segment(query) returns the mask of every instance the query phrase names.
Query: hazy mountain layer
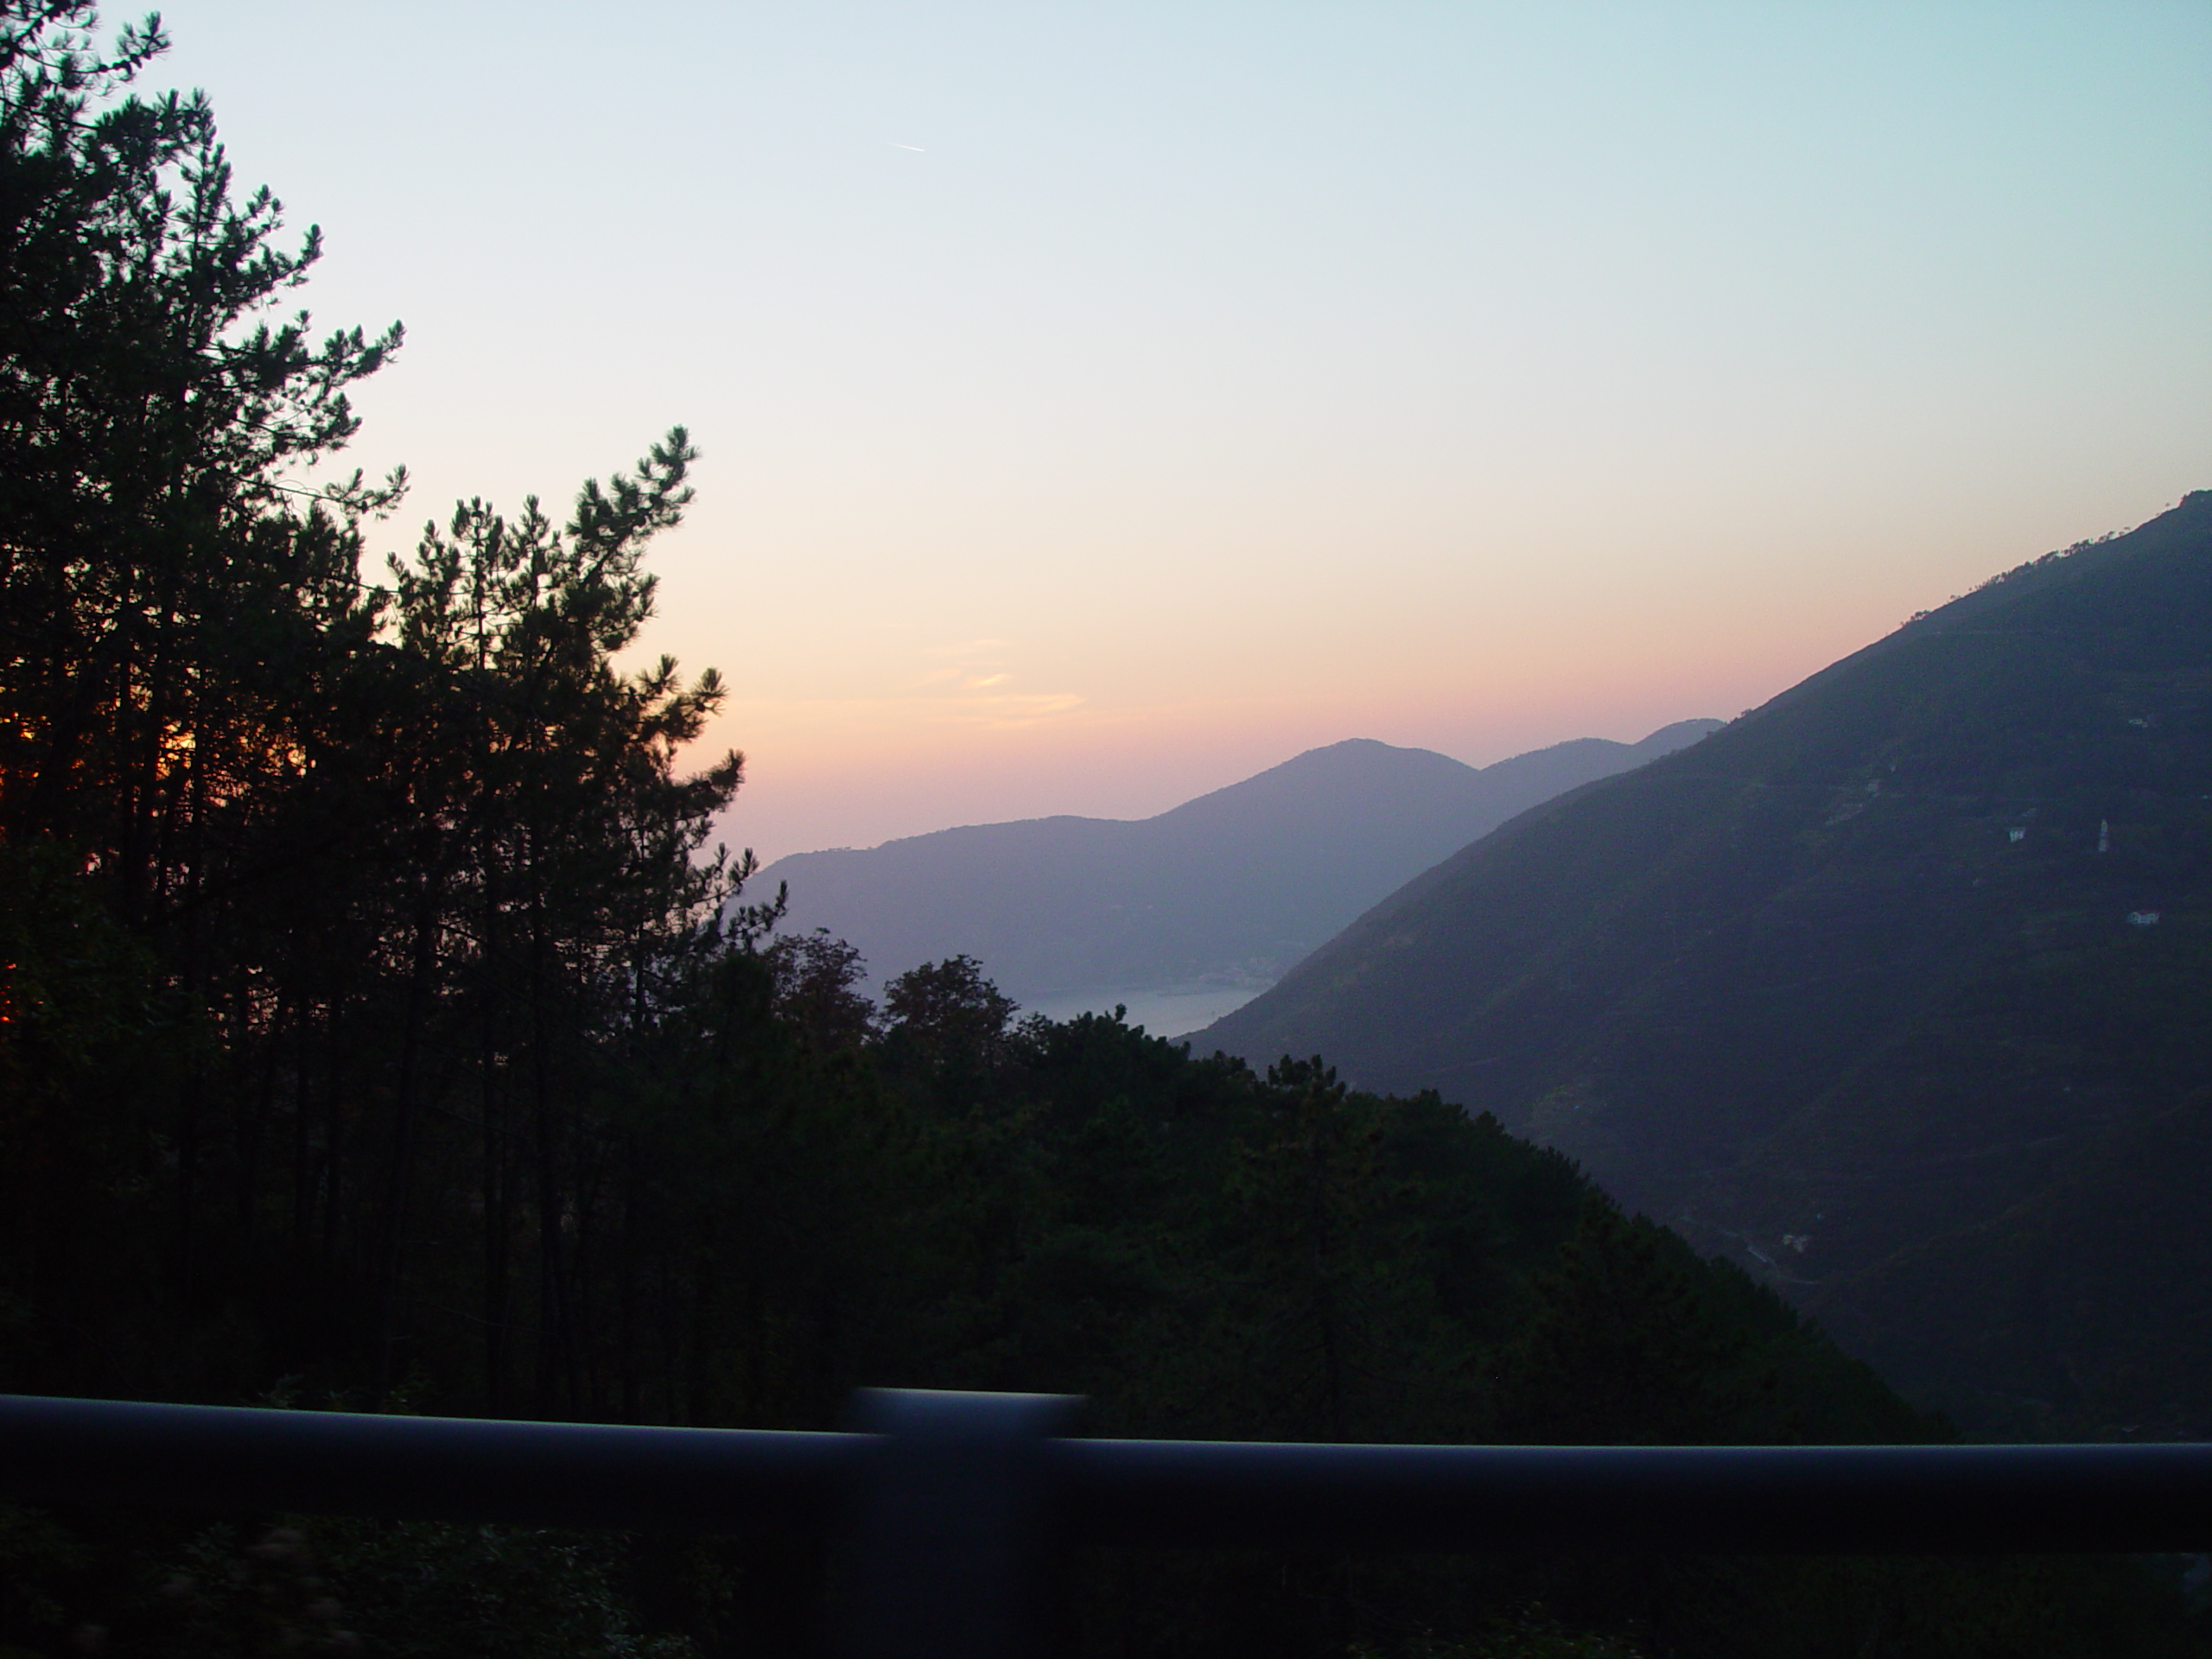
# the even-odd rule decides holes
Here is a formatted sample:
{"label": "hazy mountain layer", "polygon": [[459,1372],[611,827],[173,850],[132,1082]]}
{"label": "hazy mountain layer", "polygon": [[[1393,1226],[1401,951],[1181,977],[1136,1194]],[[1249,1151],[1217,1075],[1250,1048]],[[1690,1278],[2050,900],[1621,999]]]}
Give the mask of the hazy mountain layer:
{"label": "hazy mountain layer", "polygon": [[957,828],[867,849],[804,853],[777,861],[753,892],[789,882],[793,928],[823,927],[858,945],[879,978],[959,952],[976,957],[1007,993],[1023,1001],[1100,988],[1268,982],[1385,893],[1513,815],[1564,791],[1665,754],[1717,728],[1717,721],[1673,724],[1637,744],[1580,739],[1477,769],[1433,752],[1358,739],[1307,752],[1255,776],[1140,822],[1065,817]]}
{"label": "hazy mountain layer", "polygon": [[2200,493],[2135,532],[2039,561],[1911,623],[1682,753],[1529,812],[1392,895],[1261,997],[1198,1039],[1255,1058],[1323,1052],[1365,1087],[1433,1087],[1572,1153],[1615,1192],[1770,1274],[1892,1376],[1990,1425],[2212,1431],[2212,493]]}

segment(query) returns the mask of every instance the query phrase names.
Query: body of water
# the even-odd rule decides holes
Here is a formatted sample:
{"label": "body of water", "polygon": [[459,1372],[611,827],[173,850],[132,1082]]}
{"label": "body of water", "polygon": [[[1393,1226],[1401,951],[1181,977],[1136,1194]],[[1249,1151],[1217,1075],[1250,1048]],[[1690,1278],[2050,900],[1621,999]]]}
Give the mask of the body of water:
{"label": "body of water", "polygon": [[1057,1020],[1066,1020],[1084,1013],[1110,1013],[1117,1004],[1125,1007],[1127,1021],[1160,1037],[1178,1037],[1199,1029],[1255,999],[1266,987],[1185,984],[1160,987],[1120,988],[1069,993],[1039,998],[1023,1004],[1024,1013],[1038,1013]]}

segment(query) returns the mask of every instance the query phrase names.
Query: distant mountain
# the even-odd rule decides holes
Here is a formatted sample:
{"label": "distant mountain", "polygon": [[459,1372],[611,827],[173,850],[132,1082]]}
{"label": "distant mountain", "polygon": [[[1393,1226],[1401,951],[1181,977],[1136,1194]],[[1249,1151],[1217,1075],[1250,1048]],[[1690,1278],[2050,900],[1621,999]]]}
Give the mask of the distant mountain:
{"label": "distant mountain", "polygon": [[1197,1039],[1257,1059],[1322,1052],[1365,1087],[1429,1087],[1571,1153],[1616,1194],[1767,1275],[1894,1379],[1993,1429],[2212,1433],[2212,493],[2200,493],[2136,531],[2024,565],[1823,671],[1688,750],[1529,811],[1390,896],[1259,998]]}
{"label": "distant mountain", "polygon": [[1064,817],[951,829],[862,849],[789,855],[767,868],[754,893],[789,882],[791,928],[824,927],[857,945],[880,979],[957,952],[976,957],[1007,993],[1027,1004],[1094,990],[1198,984],[1262,987],[1385,893],[1511,816],[1560,791],[1666,754],[1718,728],[1718,721],[1673,724],[1634,745],[1595,739],[1573,741],[1478,769],[1433,752],[1357,739],[1310,751],[1249,779],[1140,822]]}

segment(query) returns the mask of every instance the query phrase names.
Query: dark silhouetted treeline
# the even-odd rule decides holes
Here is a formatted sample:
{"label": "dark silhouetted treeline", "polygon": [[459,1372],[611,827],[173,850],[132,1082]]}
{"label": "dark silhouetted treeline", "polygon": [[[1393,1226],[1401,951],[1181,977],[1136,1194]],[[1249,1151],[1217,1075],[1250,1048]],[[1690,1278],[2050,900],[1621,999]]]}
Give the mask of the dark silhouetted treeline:
{"label": "dark silhouetted treeline", "polygon": [[[316,248],[284,243],[273,200],[235,197],[206,103],[130,91],[162,42],[153,25],[103,41],[82,0],[0,2],[0,1387],[79,1395],[660,1423],[825,1427],[864,1383],[1085,1393],[1098,1431],[1221,1437],[1669,1442],[1914,1440],[1938,1432],[1760,1288],[1605,1200],[1570,1165],[1440,1101],[1351,1093],[1317,1060],[1255,1072],[1100,1019],[1027,1023],[965,957],[914,968],[870,1005],[855,951],[827,935],[786,935],[707,839],[742,775],[736,754],[692,773],[679,760],[721,698],[716,677],[625,666],[653,611],[645,548],[683,511],[692,448],[680,429],[556,522],[533,500],[512,518],[470,501],[381,573],[366,572],[367,537],[404,482],[327,481],[354,423],[346,391],[390,357],[399,334],[315,335],[287,306]],[[637,1539],[281,1517],[192,1518],[0,1508],[0,1649],[22,1655],[709,1655],[812,1650],[821,1564],[798,1542]],[[1371,1563],[1253,1558],[1098,1558],[1081,1564],[1065,1643],[1094,1654],[1988,1654],[2196,1651],[2177,1590],[2135,1566],[2092,1563]]]}

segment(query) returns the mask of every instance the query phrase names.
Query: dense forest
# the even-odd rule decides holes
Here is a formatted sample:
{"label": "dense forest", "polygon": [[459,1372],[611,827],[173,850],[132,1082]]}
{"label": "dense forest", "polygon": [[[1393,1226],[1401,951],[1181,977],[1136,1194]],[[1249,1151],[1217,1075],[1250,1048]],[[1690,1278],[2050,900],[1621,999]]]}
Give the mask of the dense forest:
{"label": "dense forest", "polygon": [[[400,331],[316,334],[292,302],[317,256],[267,193],[236,194],[206,100],[132,89],[165,44],[156,22],[103,37],[86,0],[0,0],[0,1387],[51,1394],[652,1423],[828,1427],[862,1383],[1082,1392],[1099,1432],[1235,1437],[1651,1443],[1911,1440],[1944,1433],[1747,1278],[1613,1205],[1570,1164],[1439,1099],[1355,1093],[1321,1064],[1204,1059],[1112,1019],[1027,1022],[966,957],[912,968],[871,1004],[850,945],[779,928],[780,906],[709,841],[743,772],[735,753],[687,771],[721,683],[637,654],[656,599],[645,550],[684,511],[693,448],[680,429],[556,517],[466,502],[378,570],[369,547],[405,488],[334,469],[357,423],[346,393],[397,351]],[[0,1507],[0,1649],[22,1655],[707,1655],[815,1650],[823,1581],[804,1541],[628,1538],[284,1516],[200,1517]],[[2051,1654],[2200,1652],[2205,1636],[2173,1573],[2132,1561],[1385,1562],[1192,1557],[1086,1560],[1069,1599],[1068,1648],[1103,1654]]]}

